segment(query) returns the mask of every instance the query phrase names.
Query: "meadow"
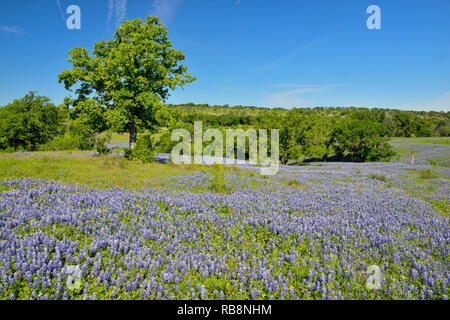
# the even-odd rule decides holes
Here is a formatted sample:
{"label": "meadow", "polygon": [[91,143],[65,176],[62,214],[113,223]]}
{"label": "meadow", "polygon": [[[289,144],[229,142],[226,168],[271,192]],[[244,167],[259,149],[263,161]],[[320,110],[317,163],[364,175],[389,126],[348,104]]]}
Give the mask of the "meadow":
{"label": "meadow", "polygon": [[[0,154],[0,299],[447,299],[449,295],[450,185],[450,154],[449,137],[442,140],[425,143],[412,139],[392,140],[392,144],[400,154],[395,161],[387,163],[313,163],[301,166],[282,166],[276,176],[261,176],[254,167],[181,166],[130,161],[110,156],[94,158],[75,153],[16,155]],[[380,289],[367,288],[368,268],[373,264],[381,269]],[[68,266],[80,266],[81,283],[79,288],[67,287]],[[412,149],[417,156],[413,166],[408,160]]]}

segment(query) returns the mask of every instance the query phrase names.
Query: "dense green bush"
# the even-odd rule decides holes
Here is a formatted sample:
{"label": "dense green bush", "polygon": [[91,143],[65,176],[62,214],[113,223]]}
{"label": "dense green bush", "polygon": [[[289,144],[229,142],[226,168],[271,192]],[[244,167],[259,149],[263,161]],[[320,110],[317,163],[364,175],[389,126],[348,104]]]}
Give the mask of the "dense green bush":
{"label": "dense green bush", "polygon": [[174,146],[178,144],[180,142],[171,140],[171,136],[172,132],[168,131],[167,131],[163,134],[162,134],[158,141],[155,145],[155,148],[158,152],[163,153],[170,153]]}
{"label": "dense green bush", "polygon": [[434,179],[439,178],[439,176],[438,172],[434,169],[427,168],[427,169],[422,170],[418,171],[419,177],[423,179]]}
{"label": "dense green bush", "polygon": [[386,133],[386,129],[384,126],[368,121],[349,120],[351,121],[345,121],[333,131],[330,142],[335,152],[335,160],[359,162],[372,161],[390,161],[395,154],[387,140],[387,139],[382,136]]}
{"label": "dense green bush", "polygon": [[93,148],[96,144],[96,131],[90,126],[84,122],[80,119],[76,119],[76,120],[72,122],[69,128],[69,132],[73,134],[75,136],[80,137],[80,144],[79,149],[82,150],[89,150]]}
{"label": "dense green bush", "polygon": [[79,119],[77,119],[70,124],[67,131],[63,135],[54,137],[51,141],[41,147],[41,149],[46,150],[54,151],[73,150],[91,150],[97,143],[96,139],[96,135],[95,131],[85,124]]}
{"label": "dense green bush", "polygon": [[106,146],[105,147],[105,143],[111,140],[111,134],[112,133],[108,132],[107,133],[103,135],[98,137],[96,143],[96,151],[100,154],[106,154],[110,153],[111,150]]}
{"label": "dense green bush", "polygon": [[151,162],[155,161],[154,155],[155,149],[155,144],[150,134],[142,134],[138,135],[136,145],[134,149],[129,149],[125,151],[125,158],[130,159],[136,159],[140,160],[144,162]]}
{"label": "dense green bush", "polygon": [[110,150],[105,145],[111,138],[111,134],[109,133],[98,135],[96,133],[92,128],[84,123],[79,119],[75,119],[69,126],[67,131],[62,135],[54,137],[51,141],[40,147],[41,150],[53,151],[76,150],[91,150],[95,148],[100,154],[107,154]]}
{"label": "dense green bush", "polygon": [[388,181],[386,177],[383,175],[378,174],[374,173],[372,173],[368,175],[368,178],[380,181],[386,182]]}
{"label": "dense green bush", "polygon": [[5,149],[16,150],[20,149],[25,150],[36,150],[39,145],[47,143],[54,137],[64,133],[65,129],[63,122],[67,116],[67,112],[64,108],[58,107],[51,103],[49,98],[37,95],[33,92],[28,92],[23,98],[15,99],[12,103],[0,108],[0,149]]}
{"label": "dense green bush", "polygon": [[55,137],[52,141],[49,142],[45,145],[41,147],[41,150],[53,151],[76,150],[81,150],[81,145],[83,145],[83,142],[81,137],[73,134],[72,132],[67,131],[64,135]]}

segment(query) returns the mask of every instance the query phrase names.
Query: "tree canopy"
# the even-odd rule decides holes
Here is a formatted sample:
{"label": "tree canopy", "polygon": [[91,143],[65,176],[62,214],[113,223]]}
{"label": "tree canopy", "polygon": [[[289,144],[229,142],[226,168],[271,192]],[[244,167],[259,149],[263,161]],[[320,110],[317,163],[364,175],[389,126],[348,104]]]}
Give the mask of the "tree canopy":
{"label": "tree canopy", "polygon": [[384,138],[387,130],[384,126],[376,123],[364,120],[350,120],[344,122],[334,130],[331,136],[330,143],[335,151],[337,160],[345,160],[355,162],[374,161],[390,161],[394,153],[386,138]]}
{"label": "tree canopy", "polygon": [[75,99],[67,99],[66,103],[75,107],[74,113],[99,130],[109,127],[118,132],[130,132],[130,148],[133,148],[136,142],[138,128],[153,130],[155,126],[163,124],[170,119],[167,109],[163,102],[177,86],[182,86],[195,80],[193,76],[187,73],[187,67],[179,63],[186,58],[182,52],[173,48],[168,36],[167,28],[159,21],[158,17],[149,16],[145,22],[141,19],[123,22],[114,34],[114,40],[96,42],[91,57],[85,48],[75,47],[69,51],[70,56],[69,61],[74,67],[70,70],[66,69],[59,74],[58,81],[63,82],[66,89],[70,90],[77,85]]}
{"label": "tree canopy", "polygon": [[20,149],[29,150],[35,150],[39,144],[43,144],[49,141],[55,136],[61,133],[64,127],[62,125],[66,115],[64,110],[51,103],[49,98],[44,96],[36,95],[36,92],[31,91],[20,99],[15,99],[12,103],[0,108],[0,149],[12,148],[14,150]]}

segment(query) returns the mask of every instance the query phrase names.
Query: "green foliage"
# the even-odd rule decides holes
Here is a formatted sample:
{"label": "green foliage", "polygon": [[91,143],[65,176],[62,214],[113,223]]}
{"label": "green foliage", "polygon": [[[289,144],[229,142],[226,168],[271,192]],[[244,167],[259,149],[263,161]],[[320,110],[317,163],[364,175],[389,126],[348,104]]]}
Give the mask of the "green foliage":
{"label": "green foliage", "polygon": [[372,173],[368,175],[368,178],[380,181],[387,182],[387,178],[383,175],[375,174],[376,173]]}
{"label": "green foliage", "polygon": [[106,134],[97,138],[97,142],[96,149],[99,154],[106,154],[110,153],[110,149],[108,149],[105,145],[105,143],[111,140],[111,134],[112,133],[108,132]]}
{"label": "green foliage", "polygon": [[84,144],[84,143],[81,137],[73,134],[74,133],[69,132],[65,132],[65,134],[64,135],[55,137],[54,139],[45,145],[40,148],[43,150],[55,151],[74,150],[81,150],[81,145]]}
{"label": "green foliage", "polygon": [[288,179],[282,182],[287,186],[292,187],[299,189],[305,188],[305,186],[301,184],[294,178],[292,179]]}
{"label": "green foliage", "polygon": [[[227,128],[240,129],[267,129],[274,128],[279,129],[280,137],[280,161],[284,164],[299,164],[304,162],[319,161],[390,161],[395,154],[385,137],[391,136],[395,133],[408,132],[412,135],[428,135],[427,131],[420,129],[423,123],[428,124],[432,130],[432,135],[439,136],[438,130],[445,131],[450,124],[450,113],[440,112],[420,112],[380,109],[350,108],[327,108],[297,109],[287,110],[237,106],[233,107],[223,106],[196,105],[192,103],[181,105],[169,105],[170,108],[178,110],[180,115],[176,126],[186,129],[192,133],[192,126],[194,121],[202,121],[204,131],[208,128],[217,128],[224,132]],[[171,130],[163,132],[159,139],[157,148],[158,152],[169,153],[178,142],[171,142]],[[435,137],[433,138],[407,138],[414,142],[448,144],[447,138]],[[394,115],[397,120],[401,119],[403,114],[409,121],[401,121],[393,122]],[[234,117],[243,120],[238,122],[225,120]],[[351,137],[342,143],[337,140],[338,136],[342,140]],[[411,124],[411,131],[400,126],[409,126]],[[345,129],[338,135],[340,128]],[[203,148],[209,144],[204,142]]]}
{"label": "green foliage", "polygon": [[[358,162],[369,161],[389,161],[394,154],[386,139],[383,138],[387,131],[385,126],[366,120],[354,120],[346,118],[325,117],[321,117],[317,114],[313,113],[300,112],[296,110],[288,111],[288,115],[282,122],[280,133],[280,150],[281,162],[286,164],[290,160],[299,161],[326,161],[327,159],[341,161],[354,161]],[[363,117],[364,113],[358,116]]]}
{"label": "green foliage", "polygon": [[130,146],[133,147],[136,140],[137,130],[142,129],[152,130],[158,125],[171,125],[171,114],[162,102],[169,96],[169,91],[195,80],[179,62],[186,58],[181,51],[173,49],[168,37],[167,28],[161,23],[157,17],[147,17],[146,21],[139,19],[123,22],[114,34],[114,40],[96,42],[91,57],[85,48],[75,47],[69,51],[70,56],[69,61],[73,66],[72,70],[65,70],[59,74],[59,83],[63,82],[66,89],[70,89],[73,85],[80,84],[76,91],[77,97],[72,100],[67,98],[67,102],[75,107],[74,114],[79,116],[94,128],[110,127],[119,133],[130,132]]}
{"label": "green foliage", "polygon": [[94,147],[96,143],[95,132],[91,127],[82,122],[80,118],[71,123],[67,131],[61,136],[57,136],[52,140],[40,148],[43,150],[55,151],[72,150],[90,150]]}
{"label": "green foliage", "polygon": [[22,98],[16,99],[11,103],[1,108],[0,109],[0,149],[4,149],[9,148],[13,150],[21,149],[28,150],[36,150],[40,144],[44,144],[51,140],[56,135],[63,133],[65,129],[62,123],[67,116],[65,110],[50,103],[50,99],[44,96],[39,96],[34,92],[30,92]]}
{"label": "green foliage", "polygon": [[432,167],[434,167],[438,166],[438,165],[437,161],[433,159],[429,159],[428,161]]}
{"label": "green foliage", "polygon": [[[75,109],[73,109],[70,115],[72,119],[77,119],[79,123],[83,123],[85,125],[90,129],[97,132],[101,132],[107,129],[107,125],[104,118],[105,116],[105,111],[103,107],[96,100],[92,99],[86,99],[78,102]],[[65,97],[65,103],[69,106],[75,104],[75,100]]]}
{"label": "green foliage", "polygon": [[157,140],[156,146],[156,150],[161,153],[170,153],[173,148],[177,143],[178,145],[178,141],[172,141],[171,138],[171,132],[167,131],[163,133],[158,141]]}
{"label": "green foliage", "polygon": [[312,116],[322,119],[337,121],[344,118],[356,120],[361,120],[381,124],[385,126],[387,136],[407,136],[425,137],[430,135],[435,136],[450,136],[450,112],[439,112],[411,111],[384,109],[375,108],[371,109],[363,108],[346,107],[330,108],[319,107],[313,108],[295,108],[291,110],[276,108],[258,108],[254,106],[238,106],[230,107],[226,105],[215,105],[186,103],[188,104],[168,105],[172,108],[180,110],[181,114],[180,121],[190,123],[196,120],[203,121],[204,125],[213,127],[224,126],[249,126],[261,128],[277,128],[281,129],[284,122],[292,117],[299,118],[307,118]]}
{"label": "green foliage", "polygon": [[397,110],[393,112],[392,120],[395,126],[394,128],[393,135],[397,136],[410,137],[415,136],[428,137],[432,135],[432,122],[428,119],[421,118],[417,115],[412,113],[404,112]]}
{"label": "green foliage", "polygon": [[155,161],[154,155],[155,151],[155,145],[152,138],[150,134],[139,135],[137,141],[135,149],[127,149],[125,156],[128,159],[136,159],[140,160],[145,163]]}
{"label": "green foliage", "polygon": [[381,125],[380,125],[367,121],[349,120],[351,121],[345,121],[334,130],[330,141],[336,153],[336,159],[340,160],[357,162],[372,161],[390,161],[395,154],[387,140],[381,136],[385,133],[385,128]]}
{"label": "green foliage", "polygon": [[95,139],[96,134],[95,130],[88,124],[87,124],[81,119],[75,119],[77,120],[73,121],[69,127],[69,132],[76,136],[80,137],[81,141],[80,148],[78,149],[83,150],[87,150],[92,148],[96,143],[96,137]]}
{"label": "green foliage", "polygon": [[418,174],[420,178],[425,179],[432,179],[439,178],[439,174],[433,169],[428,168],[423,170],[418,171]]}

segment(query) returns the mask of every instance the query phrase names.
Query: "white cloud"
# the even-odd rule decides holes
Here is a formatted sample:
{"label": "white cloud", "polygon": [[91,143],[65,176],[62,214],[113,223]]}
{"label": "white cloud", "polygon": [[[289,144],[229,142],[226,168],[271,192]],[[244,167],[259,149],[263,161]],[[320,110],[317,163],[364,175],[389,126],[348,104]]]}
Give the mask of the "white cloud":
{"label": "white cloud", "polygon": [[112,19],[114,15],[115,23],[116,28],[119,26],[121,22],[125,19],[127,12],[126,6],[127,2],[127,0],[108,0],[108,4],[107,23],[108,27],[109,27],[111,19]]}
{"label": "white cloud", "polygon": [[421,105],[422,107],[426,107],[427,109],[441,111],[450,111],[450,91],[447,91],[442,94],[439,98],[432,100]]}
{"label": "white cloud", "polygon": [[320,87],[322,86],[308,84],[304,84],[290,83],[283,83],[281,84],[274,84],[270,85],[273,87],[290,88],[309,88]]}
{"label": "white cloud", "polygon": [[56,3],[60,12],[62,19],[64,22],[65,24],[66,22],[66,21],[64,13],[62,9],[62,8],[61,4],[59,0],[56,0]]}
{"label": "white cloud", "polygon": [[325,35],[318,38],[312,40],[308,42],[302,44],[298,47],[288,53],[273,60],[272,62],[257,66],[256,66],[254,70],[257,71],[261,70],[264,71],[275,69],[281,66],[286,64],[295,59],[298,60],[301,55],[306,52],[310,51],[320,45],[324,42],[329,39],[330,35]]}
{"label": "white cloud", "polygon": [[406,103],[398,104],[389,104],[388,107],[391,108],[406,110],[411,110],[434,111],[441,111],[450,112],[450,91],[446,91],[436,98],[432,99],[418,101],[416,100],[407,104]]}
{"label": "white cloud", "polygon": [[107,18],[107,22],[108,28],[110,23],[110,22],[112,18],[114,7],[114,0],[108,0],[108,7]]}
{"label": "white cloud", "polygon": [[9,33],[18,35],[23,36],[24,34],[20,29],[14,26],[10,26],[0,25],[0,31]]}
{"label": "white cloud", "polygon": [[176,12],[178,5],[183,1],[181,0],[154,0],[153,3],[153,14],[157,16],[166,23],[170,22],[171,18],[172,19]]}
{"label": "white cloud", "polygon": [[296,88],[273,93],[268,95],[268,104],[277,107],[306,107],[313,106],[316,101],[313,99],[309,99],[304,97],[305,94],[318,93],[331,90],[337,86],[321,86],[301,84],[274,84],[273,87]]}

